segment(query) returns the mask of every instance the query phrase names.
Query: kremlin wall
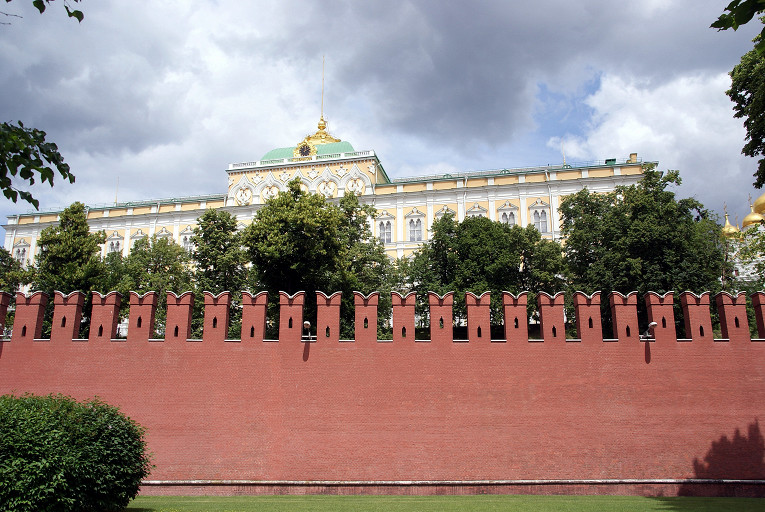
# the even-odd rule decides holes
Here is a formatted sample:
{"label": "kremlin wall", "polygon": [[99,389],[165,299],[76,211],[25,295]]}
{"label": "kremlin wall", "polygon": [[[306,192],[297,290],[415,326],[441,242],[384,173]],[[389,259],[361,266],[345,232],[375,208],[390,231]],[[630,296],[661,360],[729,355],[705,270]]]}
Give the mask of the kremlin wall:
{"label": "kremlin wall", "polygon": [[[573,294],[577,339],[566,339],[563,295],[538,294],[542,339],[529,339],[526,294],[503,293],[504,339],[490,339],[489,295],[467,295],[468,340],[455,340],[451,330],[453,295],[429,295],[430,340],[414,340],[414,295],[393,294],[393,340],[376,339],[378,294],[355,294],[355,339],[339,340],[340,294],[317,294],[318,310],[308,338],[303,331],[305,294],[271,296],[243,292],[242,339],[228,339],[230,293],[205,294],[203,339],[189,339],[193,295],[169,293],[165,339],[152,339],[157,294],[94,294],[89,339],[77,339],[85,295],[79,294],[17,294],[13,337],[0,343],[0,393],[62,393],[81,399],[99,396],[143,425],[155,467],[141,489],[143,494],[205,494],[366,493],[393,494],[532,493],[765,496],[765,444],[759,423],[765,416],[765,294],[708,294]],[[264,339],[268,301],[279,301],[279,339]],[[128,339],[115,339],[120,301],[129,300]],[[50,339],[41,339],[43,311],[49,299],[55,304]],[[645,301],[652,329],[645,334],[638,331],[637,301]],[[603,339],[600,304],[611,309],[614,338]],[[753,303],[759,339],[751,339],[746,310],[747,299]],[[677,339],[673,306],[677,302],[682,309],[685,338]],[[719,315],[722,338],[714,339],[711,312]],[[0,316],[3,320],[12,296],[0,294]]]}

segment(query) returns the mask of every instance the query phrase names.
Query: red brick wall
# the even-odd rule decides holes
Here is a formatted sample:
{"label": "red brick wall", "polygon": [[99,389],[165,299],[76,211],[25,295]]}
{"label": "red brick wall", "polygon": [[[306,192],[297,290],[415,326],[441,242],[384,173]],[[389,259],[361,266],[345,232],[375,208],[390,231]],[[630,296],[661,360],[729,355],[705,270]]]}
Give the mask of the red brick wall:
{"label": "red brick wall", "polygon": [[[731,330],[729,342],[659,340],[648,342],[635,340],[563,342],[561,336],[541,342],[415,343],[413,334],[387,343],[318,342],[306,344],[292,337],[276,342],[247,339],[239,343],[168,341],[33,341],[31,335],[0,344],[0,392],[66,393],[82,400],[97,395],[144,425],[155,467],[150,480],[338,480],[342,481],[449,480],[765,478],[758,421],[765,416],[765,344]],[[739,309],[739,301],[726,299],[719,306]],[[297,308],[297,301],[282,297],[283,308]],[[23,303],[17,307],[17,321],[25,315]],[[628,313],[630,306],[625,301],[617,307]],[[558,305],[550,306],[554,318]]]}

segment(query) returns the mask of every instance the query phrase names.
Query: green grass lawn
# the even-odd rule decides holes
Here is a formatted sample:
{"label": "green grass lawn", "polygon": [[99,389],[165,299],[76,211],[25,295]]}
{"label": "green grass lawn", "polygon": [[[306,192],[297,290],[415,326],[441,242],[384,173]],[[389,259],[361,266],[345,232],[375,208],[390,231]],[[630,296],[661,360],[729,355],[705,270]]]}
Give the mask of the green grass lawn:
{"label": "green grass lawn", "polygon": [[452,496],[310,496],[238,496],[224,497],[140,496],[125,511],[132,512],[225,512],[256,511],[260,512],[281,511],[287,512],[302,511],[372,511],[376,512],[423,511],[517,511],[524,512],[583,511],[624,512],[665,511],[692,512],[701,511],[720,512],[765,511],[765,499],[747,498],[651,498],[628,496],[530,496],[508,495]]}

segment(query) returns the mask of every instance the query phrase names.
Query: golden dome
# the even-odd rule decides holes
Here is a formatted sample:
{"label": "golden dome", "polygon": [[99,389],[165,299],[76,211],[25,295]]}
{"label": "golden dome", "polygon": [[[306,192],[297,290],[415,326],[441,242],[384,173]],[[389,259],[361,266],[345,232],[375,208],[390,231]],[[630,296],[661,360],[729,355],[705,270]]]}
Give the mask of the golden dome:
{"label": "golden dome", "polygon": [[757,198],[753,204],[755,213],[764,214],[765,212],[765,193],[762,194],[762,195]]}
{"label": "golden dome", "polygon": [[725,224],[722,229],[722,232],[725,237],[732,237],[740,232],[739,228],[735,226],[730,224],[727,212],[725,215]]}
{"label": "golden dome", "polygon": [[765,221],[765,217],[760,214],[755,212],[754,206],[750,205],[750,210],[751,210],[749,214],[745,216],[742,222],[742,228],[747,228],[750,226],[759,224]]}

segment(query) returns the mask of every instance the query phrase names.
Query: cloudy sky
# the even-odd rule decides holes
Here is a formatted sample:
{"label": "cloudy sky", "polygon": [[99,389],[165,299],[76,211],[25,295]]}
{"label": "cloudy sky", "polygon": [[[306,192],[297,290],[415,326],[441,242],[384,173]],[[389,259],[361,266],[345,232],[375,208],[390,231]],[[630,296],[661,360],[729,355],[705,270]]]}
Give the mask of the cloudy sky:
{"label": "cloudy sky", "polygon": [[[34,187],[43,211],[59,209],[77,200],[94,205],[133,200],[224,193],[228,184],[225,172],[228,163],[256,160],[273,147],[292,146],[315,129],[320,114],[322,55],[326,58],[324,111],[331,132],[360,150],[375,149],[391,178],[433,173],[519,167],[562,162],[561,146],[569,163],[627,157],[631,151],[665,169],[679,169],[684,181],[677,195],[694,197],[721,214],[724,201],[739,220],[748,212],[747,195],[760,196],[752,186],[755,161],[740,155],[745,133],[725,93],[730,84],[728,72],[750,48],[758,28],[753,22],[736,32],[718,32],[709,28],[728,0],[613,0],[459,1],[421,0],[399,1],[325,0],[321,2],[223,0],[195,1],[83,1],[84,22],[66,18],[61,0],[40,16],[28,0],[15,0],[0,9],[22,18],[0,16],[0,41],[0,109],[3,121],[20,121],[47,131],[77,175],[76,184]],[[28,212],[30,205],[1,202],[0,215]]]}

